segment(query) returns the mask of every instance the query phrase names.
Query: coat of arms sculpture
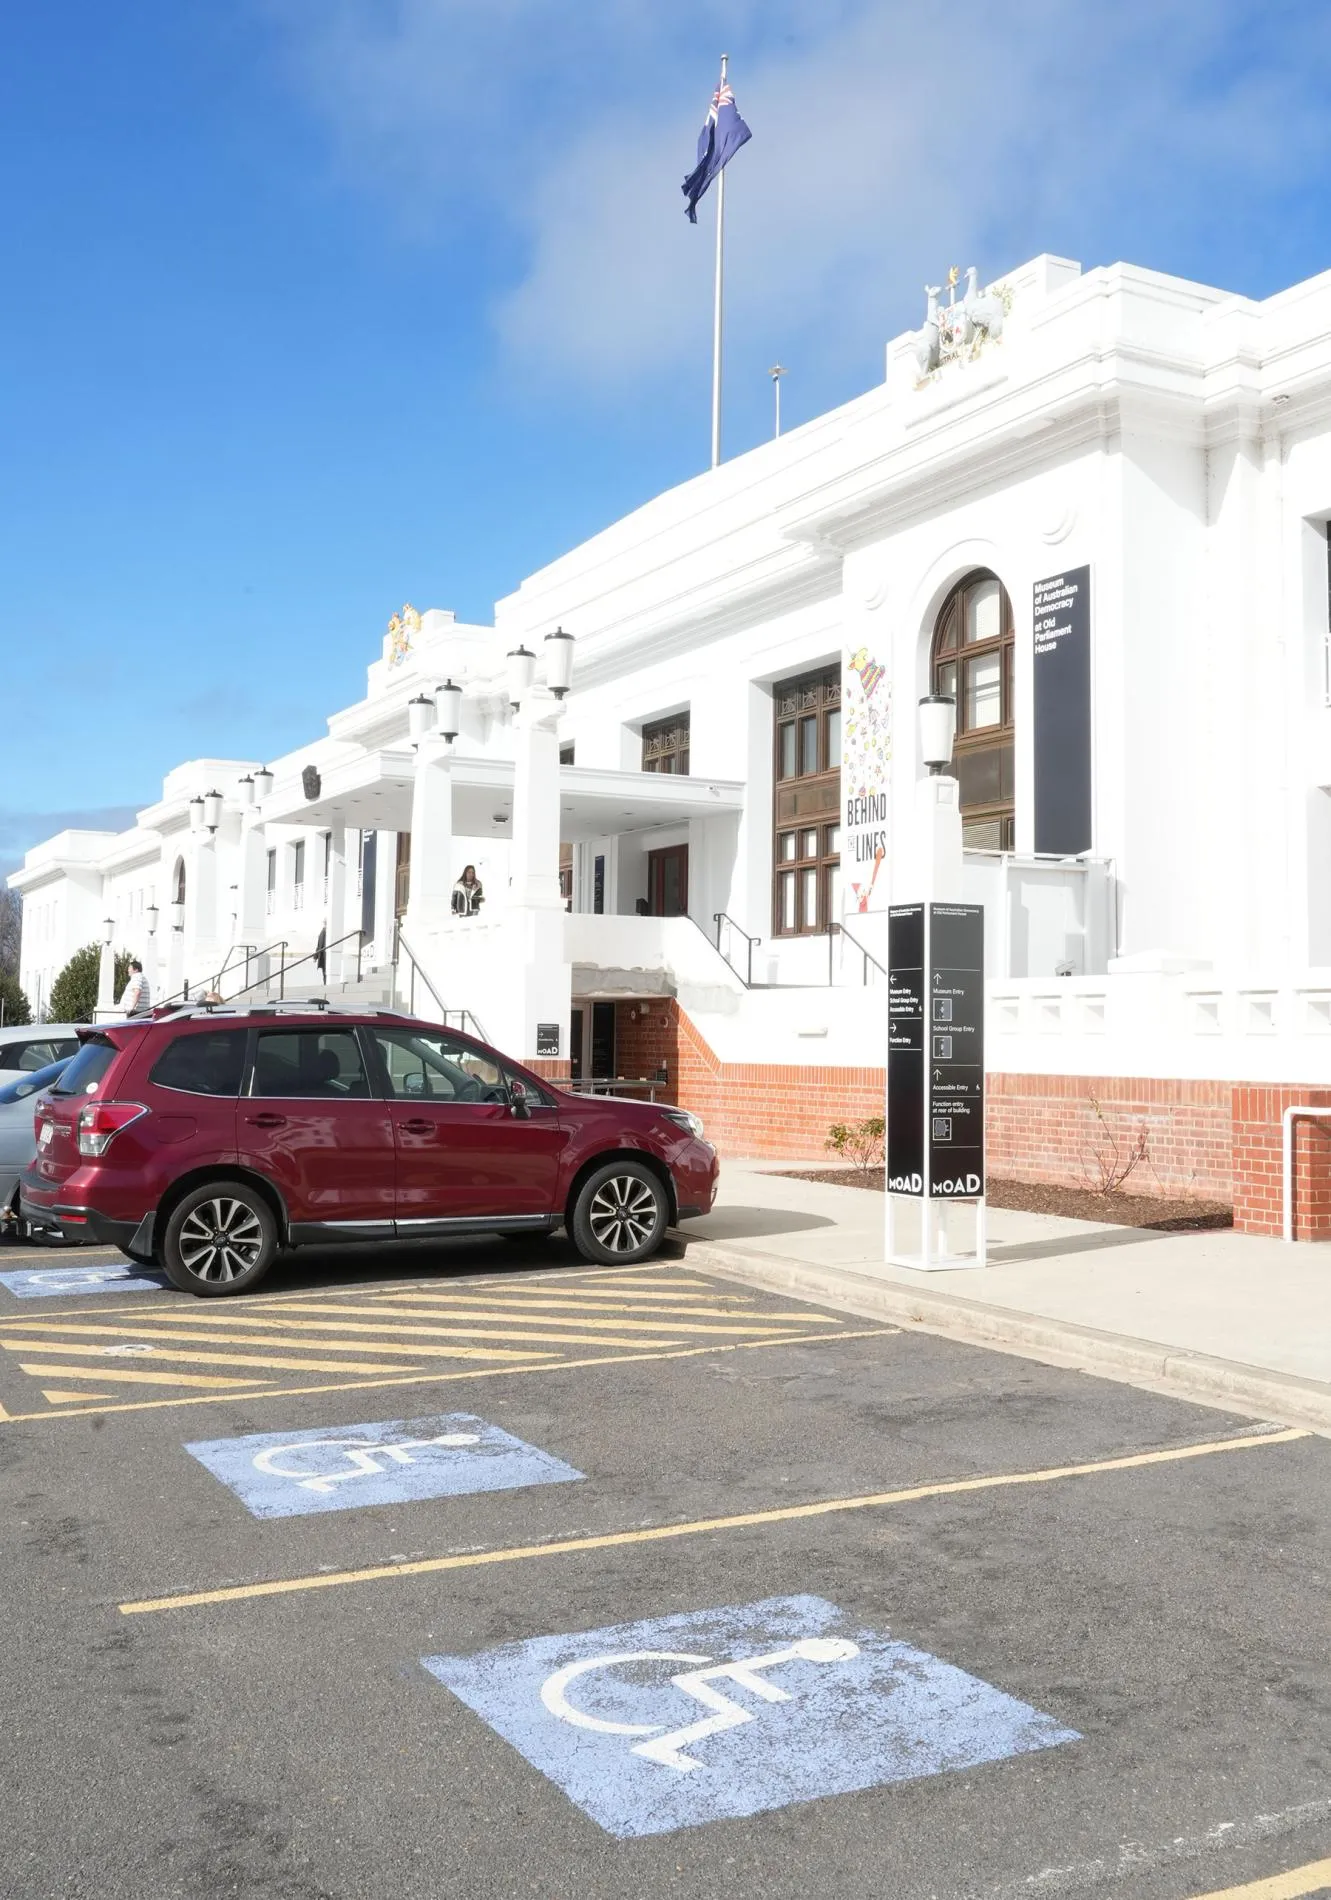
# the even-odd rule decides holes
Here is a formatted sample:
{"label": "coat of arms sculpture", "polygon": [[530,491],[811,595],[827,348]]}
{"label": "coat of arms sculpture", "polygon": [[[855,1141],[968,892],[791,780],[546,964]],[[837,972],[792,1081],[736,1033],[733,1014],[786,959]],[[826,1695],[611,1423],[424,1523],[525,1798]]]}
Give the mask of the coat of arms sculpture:
{"label": "coat of arms sculpture", "polygon": [[940,306],[941,286],[925,286],[927,308],[925,324],[915,333],[913,351],[916,367],[916,388],[924,387],[951,363],[976,360],[986,345],[1000,342],[1013,297],[1011,287],[1001,284],[980,292],[977,267],[971,266],[965,271],[966,288],[960,302],[955,295],[961,273],[955,265],[949,271],[947,281],[948,302]]}
{"label": "coat of arms sculpture", "polygon": [[421,614],[408,602],[402,609],[391,617],[387,627],[389,638],[388,662],[390,667],[400,665],[410,652],[415,634],[421,629]]}

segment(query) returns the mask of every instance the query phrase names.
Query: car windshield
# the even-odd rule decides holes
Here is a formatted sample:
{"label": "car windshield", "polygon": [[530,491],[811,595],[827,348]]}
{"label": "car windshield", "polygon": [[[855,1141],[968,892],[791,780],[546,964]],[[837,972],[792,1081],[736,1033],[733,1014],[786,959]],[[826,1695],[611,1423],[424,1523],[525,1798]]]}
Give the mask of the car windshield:
{"label": "car windshield", "polygon": [[8,1105],[27,1098],[51,1086],[62,1074],[73,1058],[65,1058],[15,1080],[0,1087],[0,1105]]}

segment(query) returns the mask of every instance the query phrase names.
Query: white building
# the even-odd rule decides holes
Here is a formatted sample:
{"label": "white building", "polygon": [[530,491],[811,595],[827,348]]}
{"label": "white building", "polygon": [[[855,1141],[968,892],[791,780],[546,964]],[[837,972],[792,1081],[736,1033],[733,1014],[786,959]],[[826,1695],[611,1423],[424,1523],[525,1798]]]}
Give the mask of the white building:
{"label": "white building", "polygon": [[[129,834],[66,833],[33,850],[11,882],[24,893],[23,983],[33,1000],[103,919],[158,972],[159,988],[321,987],[307,957],[324,927],[329,978],[434,1015],[462,1010],[514,1055],[629,1078],[666,1069],[670,1089],[704,1110],[732,1152],[820,1152],[828,1123],[881,1102],[886,903],[920,891],[916,701],[931,691],[956,696],[965,896],[986,901],[991,1163],[1001,1171],[1093,1176],[1101,1118],[1150,1131],[1150,1160],[1134,1185],[1233,1197],[1246,1225],[1270,1222],[1267,1171],[1283,1105],[1331,1095],[1331,675],[1328,670],[1328,520],[1331,516],[1331,273],[1261,302],[1122,265],[1093,271],[1042,256],[928,326],[887,345],[885,381],[857,400],[660,497],[525,581],[483,629],[438,612],[394,617],[361,702],[328,718],[325,734],[272,765],[272,789],[245,803],[259,761],[195,761],[178,768]],[[539,684],[557,626],[577,641],[572,692],[559,701]],[[449,676],[465,685],[456,743],[426,731],[436,688]],[[537,654],[536,683],[512,712],[505,655],[523,645]],[[450,887],[468,861],[486,888],[478,917],[454,918]],[[1318,1131],[1302,1134],[1301,1180],[1331,1179]],[[1306,1203],[1308,1231],[1331,1218]]]}

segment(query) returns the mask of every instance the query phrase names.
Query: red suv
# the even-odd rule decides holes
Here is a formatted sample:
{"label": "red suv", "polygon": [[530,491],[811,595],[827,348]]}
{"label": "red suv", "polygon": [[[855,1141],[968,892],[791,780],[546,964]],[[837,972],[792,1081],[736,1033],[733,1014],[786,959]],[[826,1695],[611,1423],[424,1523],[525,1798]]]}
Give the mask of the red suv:
{"label": "red suv", "polygon": [[584,1259],[626,1265],[649,1258],[672,1223],[711,1209],[719,1167],[698,1119],[686,1110],[561,1090],[469,1036],[388,1011],[345,1012],[303,1007],[186,1008],[81,1033],[81,1048],[36,1111],[37,1153],[20,1182],[21,1215],[36,1227],[116,1245],[132,1260],[160,1265],[174,1285],[204,1297],[240,1293],[260,1281],[281,1249],[314,1243],[546,1233],[563,1224]]}

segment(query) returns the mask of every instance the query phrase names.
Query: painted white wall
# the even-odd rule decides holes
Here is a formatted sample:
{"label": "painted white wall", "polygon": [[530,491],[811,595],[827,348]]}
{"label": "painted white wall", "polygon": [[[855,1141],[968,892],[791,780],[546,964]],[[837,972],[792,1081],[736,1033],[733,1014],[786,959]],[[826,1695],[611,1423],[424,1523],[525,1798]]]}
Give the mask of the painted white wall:
{"label": "painted white wall", "polygon": [[[1331,510],[1331,272],[1258,303],[1123,264],[1082,275],[1067,261],[1042,257],[1008,274],[1015,298],[1003,344],[915,389],[909,337],[888,345],[885,383],[839,409],[661,496],[528,578],[498,606],[493,630],[427,611],[405,650],[386,635],[361,702],[330,715],[325,733],[273,764],[281,819],[263,825],[283,873],[263,931],[308,949],[323,918],[321,829],[301,824],[300,770],[403,750],[409,698],[463,668],[470,676],[462,729],[473,757],[513,760],[502,655],[521,638],[536,650],[559,622],[578,636],[577,673],[560,729],[582,768],[636,769],[644,721],[689,709],[692,775],[743,779],[748,795],[739,817],[578,844],[575,901],[589,908],[593,858],[606,857],[606,911],[628,911],[645,887],[645,853],[677,835],[691,846],[690,911],[707,929],[719,909],[758,937],[770,976],[817,980],[826,945],[771,945],[772,682],[839,659],[845,642],[868,643],[889,669],[895,706],[889,887],[903,897],[917,770],[914,704],[926,686],[933,617],[951,585],[976,564],[994,569],[1010,592],[1015,620],[1017,851],[1032,848],[1031,591],[1035,579],[1086,563],[1092,567],[1094,856],[1111,870],[1110,943],[1137,966],[1209,965],[1221,987],[1264,982],[1281,991],[1331,956],[1331,754],[1325,523]],[[166,939],[172,865],[182,853],[190,875],[187,930],[169,940],[162,967],[198,982],[253,930],[254,836],[246,862],[236,787],[253,762],[196,759],[168,774],[161,801],[120,838],[68,833],[35,849],[13,881],[25,894],[24,987],[39,990],[109,911],[132,929],[136,891],[155,885]],[[516,972],[532,947],[518,931],[506,952],[497,899],[508,889],[507,840],[454,838],[454,856],[476,862],[489,893],[494,952]],[[378,948],[388,947],[397,816],[345,810],[341,822],[379,824]],[[1024,901],[1026,929],[1047,959],[1066,912],[1067,894]],[[188,799],[217,785],[231,809],[215,841],[189,831]],[[307,838],[303,903],[290,883],[290,846]],[[798,1006],[777,991],[768,1003],[774,1031]],[[866,917],[851,928],[881,950],[881,921]]]}

